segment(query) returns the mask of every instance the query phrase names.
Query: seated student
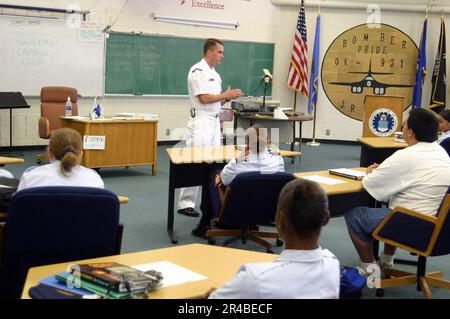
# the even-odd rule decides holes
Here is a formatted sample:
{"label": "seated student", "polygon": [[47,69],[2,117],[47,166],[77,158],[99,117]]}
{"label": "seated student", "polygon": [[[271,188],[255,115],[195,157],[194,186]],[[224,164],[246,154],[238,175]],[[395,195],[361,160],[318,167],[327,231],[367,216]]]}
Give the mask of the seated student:
{"label": "seated student", "polygon": [[450,157],[450,110],[443,110],[439,115],[439,131],[443,134],[439,137],[438,142],[447,152]]}
{"label": "seated student", "polygon": [[267,150],[267,129],[259,125],[255,125],[246,130],[246,134],[248,137],[248,142],[239,157],[230,161],[219,174],[213,174],[214,181],[211,181],[210,173],[205,174],[205,178],[202,188],[202,199],[200,207],[202,214],[199,224],[192,230],[191,234],[202,238],[210,228],[211,224],[211,220],[215,215],[219,209],[213,207],[220,207],[217,191],[214,187],[210,187],[212,182],[216,188],[229,186],[236,175],[246,172],[257,171],[268,174],[278,172],[284,172],[284,160],[279,154],[271,153]]}
{"label": "seated student", "polygon": [[[371,265],[375,264],[372,246],[372,233],[394,207],[400,206],[434,216],[450,184],[450,158],[442,147],[435,143],[438,129],[438,122],[435,115],[430,111],[420,108],[414,108],[409,113],[409,117],[405,122],[403,128],[403,138],[409,147],[397,151],[379,165],[375,164],[367,167],[367,175],[363,178],[362,183],[367,192],[378,201],[389,201],[389,208],[379,208],[357,207],[347,212],[345,218],[350,236],[361,260],[361,264],[357,268],[361,275],[370,275],[368,269],[373,269]],[[385,244],[383,253],[380,257],[380,268],[389,268],[393,266],[395,247]]]}
{"label": "seated student", "polygon": [[322,298],[335,299],[339,298],[340,276],[339,261],[329,250],[321,248],[318,243],[322,227],[329,222],[328,197],[318,183],[302,179],[295,179],[285,185],[279,196],[276,222],[278,231],[285,244],[285,250],[272,262],[242,265],[236,275],[222,287],[216,290],[212,289],[206,293],[205,297],[221,299],[277,299]]}
{"label": "seated student", "polygon": [[14,178],[13,174],[8,171],[4,169],[1,169],[0,167],[0,177],[7,178]]}
{"label": "seated student", "polygon": [[48,156],[50,164],[32,167],[26,170],[22,176],[18,188],[20,190],[32,187],[47,186],[80,186],[104,188],[104,184],[100,176],[93,170],[80,165],[83,152],[82,149],[82,138],[78,132],[69,128],[61,128],[54,131],[51,136],[48,149]]}

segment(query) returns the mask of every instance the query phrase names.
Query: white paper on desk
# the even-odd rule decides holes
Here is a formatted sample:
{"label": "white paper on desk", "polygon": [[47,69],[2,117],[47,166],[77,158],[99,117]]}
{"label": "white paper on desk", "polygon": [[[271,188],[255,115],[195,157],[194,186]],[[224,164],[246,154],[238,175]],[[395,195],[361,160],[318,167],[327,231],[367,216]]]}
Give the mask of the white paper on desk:
{"label": "white paper on desk", "polygon": [[288,118],[284,112],[277,107],[277,108],[274,109],[274,113],[273,117],[276,119],[288,119]]}
{"label": "white paper on desk", "polygon": [[312,175],[308,176],[301,176],[301,178],[317,182],[318,183],[329,185],[334,185],[339,184],[346,183],[346,181],[325,177],[318,175]]}
{"label": "white paper on desk", "polygon": [[88,117],[84,116],[66,116],[63,118],[67,119],[80,120],[88,119]]}
{"label": "white paper on desk", "polygon": [[187,282],[203,280],[207,279],[207,277],[180,266],[168,261],[162,261],[153,263],[137,265],[132,267],[142,271],[154,270],[163,273],[163,283],[162,287],[166,287],[168,286],[182,284]]}
{"label": "white paper on desk", "polygon": [[114,117],[113,117],[110,119],[117,120],[135,120],[140,118],[129,117],[117,116],[116,116]]}

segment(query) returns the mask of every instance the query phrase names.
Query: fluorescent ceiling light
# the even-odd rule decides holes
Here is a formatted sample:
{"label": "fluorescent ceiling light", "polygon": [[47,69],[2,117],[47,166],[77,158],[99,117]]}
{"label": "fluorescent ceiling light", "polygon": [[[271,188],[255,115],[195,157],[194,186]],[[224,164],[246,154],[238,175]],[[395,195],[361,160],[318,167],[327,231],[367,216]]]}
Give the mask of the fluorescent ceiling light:
{"label": "fluorescent ceiling light", "polygon": [[172,23],[199,26],[230,29],[237,29],[239,25],[239,22],[217,21],[199,19],[195,19],[178,17],[163,16],[159,16],[153,13],[152,12],[151,17],[154,21]]}

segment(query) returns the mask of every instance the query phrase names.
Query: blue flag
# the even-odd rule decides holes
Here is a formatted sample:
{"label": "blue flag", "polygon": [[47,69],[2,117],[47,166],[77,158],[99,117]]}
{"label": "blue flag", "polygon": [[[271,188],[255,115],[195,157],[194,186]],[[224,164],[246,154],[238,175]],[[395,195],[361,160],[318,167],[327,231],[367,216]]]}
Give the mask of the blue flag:
{"label": "blue flag", "polygon": [[427,24],[427,19],[425,19],[423,26],[423,30],[421,38],[418,56],[417,66],[417,70],[414,87],[413,92],[413,98],[412,102],[413,108],[420,108],[421,106],[422,91],[422,87],[426,73],[426,46]]}
{"label": "blue flag", "polygon": [[308,106],[308,113],[312,113],[313,109],[315,109],[317,101],[318,89],[318,75],[319,63],[320,41],[320,13],[317,17],[316,24],[315,36],[313,56],[312,61],[310,81],[309,91]]}

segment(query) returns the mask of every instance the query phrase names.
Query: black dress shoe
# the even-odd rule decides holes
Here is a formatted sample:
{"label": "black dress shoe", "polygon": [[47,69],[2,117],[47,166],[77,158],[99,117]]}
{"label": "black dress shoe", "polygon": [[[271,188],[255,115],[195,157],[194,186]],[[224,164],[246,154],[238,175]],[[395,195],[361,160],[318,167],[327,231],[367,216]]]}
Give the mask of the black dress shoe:
{"label": "black dress shoe", "polygon": [[205,237],[207,231],[211,229],[210,227],[205,225],[199,224],[198,224],[196,228],[194,228],[191,232],[192,235],[203,238]]}
{"label": "black dress shoe", "polygon": [[180,214],[182,214],[191,217],[197,217],[201,214],[193,209],[195,208],[189,207],[187,208],[183,209],[179,209],[176,211]]}

